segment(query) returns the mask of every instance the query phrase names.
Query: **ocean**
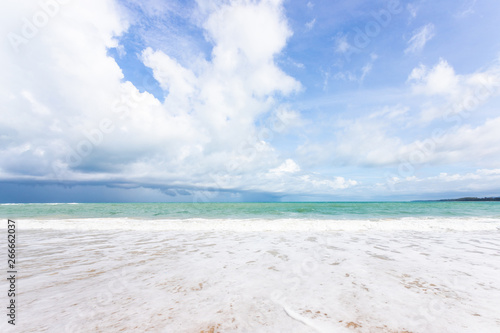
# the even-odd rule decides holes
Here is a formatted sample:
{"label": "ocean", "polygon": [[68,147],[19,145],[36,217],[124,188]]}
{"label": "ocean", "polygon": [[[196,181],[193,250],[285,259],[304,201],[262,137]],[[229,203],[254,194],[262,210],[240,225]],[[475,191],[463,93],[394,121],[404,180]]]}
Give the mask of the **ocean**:
{"label": "ocean", "polygon": [[0,286],[6,314],[8,288],[15,288],[16,326],[8,324],[8,315],[0,323],[0,332],[142,332],[187,333],[246,332],[250,333],[385,332],[441,333],[446,332],[498,332],[500,319],[500,202],[334,202],[330,203],[198,203],[0,204],[4,241],[0,249],[8,258],[7,237],[15,228],[15,260],[13,284],[6,279]]}
{"label": "ocean", "polygon": [[361,220],[393,219],[408,218],[457,218],[466,219],[483,218],[500,219],[500,202],[430,202],[331,202],[309,203],[64,203],[0,204],[0,218],[45,219],[120,218],[141,219],[145,220],[168,219],[261,219],[267,220],[280,219],[295,219],[348,220],[352,219]]}

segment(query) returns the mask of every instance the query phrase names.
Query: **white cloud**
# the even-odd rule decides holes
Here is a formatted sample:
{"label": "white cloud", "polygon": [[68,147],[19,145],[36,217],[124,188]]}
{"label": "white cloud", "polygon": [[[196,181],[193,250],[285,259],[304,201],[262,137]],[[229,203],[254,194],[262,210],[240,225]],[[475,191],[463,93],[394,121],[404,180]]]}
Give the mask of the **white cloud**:
{"label": "white cloud", "polygon": [[[3,11],[0,15],[2,34],[6,30],[27,39],[17,47],[5,46],[0,52],[0,59],[5,69],[0,79],[0,99],[3,107],[1,125],[9,133],[7,137],[3,138],[0,150],[6,151],[5,159],[0,165],[4,172],[13,176],[17,174],[43,176],[47,176],[53,173],[51,163],[62,156],[61,146],[76,142],[81,138],[82,130],[95,127],[101,117],[108,114],[114,100],[119,93],[120,81],[123,76],[121,70],[112,59],[106,56],[106,48],[116,46],[114,35],[123,32],[128,26],[116,13],[116,6],[110,1],[89,1],[83,7],[73,2],[58,6],[46,25],[38,27],[35,34],[27,34],[23,25],[37,13],[46,13],[37,1],[27,1],[20,4],[10,2],[11,10]],[[29,143],[32,149],[21,153],[16,147],[24,146]],[[44,158],[40,159],[36,152],[44,151]],[[82,27],[92,27],[88,31]]]}
{"label": "white cloud", "polygon": [[[467,124],[466,123],[454,130],[447,133],[437,140],[435,152],[430,157],[437,161],[445,161],[448,163],[462,163],[466,162],[471,165],[494,167],[500,165],[500,135],[498,135],[498,129],[500,125],[500,117],[486,120],[482,125],[474,127]],[[474,155],[474,160],[469,159]]]}
{"label": "white cloud", "polygon": [[358,81],[358,77],[353,73],[350,71],[342,71],[344,72],[339,72],[334,75],[333,78],[337,80],[342,80],[347,81],[354,82]]}
{"label": "white cloud", "polygon": [[305,175],[300,178],[307,184],[313,187],[316,193],[328,193],[331,189],[335,190],[344,189],[358,185],[357,181],[351,179],[347,180],[343,177],[336,177],[334,180],[316,179],[310,175]]}
{"label": "white cloud", "polygon": [[288,105],[281,105],[274,110],[271,116],[270,121],[270,129],[278,133],[286,133],[290,131],[304,126],[308,123],[306,120],[302,118],[299,112],[294,110]]}
{"label": "white cloud", "polygon": [[411,3],[407,5],[407,9],[410,15],[410,20],[414,20],[412,19],[416,18],[418,11],[418,6],[415,4],[411,4]]}
{"label": "white cloud", "polygon": [[481,193],[497,193],[498,189],[498,184],[500,180],[500,173],[498,169],[477,169],[476,171],[464,173],[454,173],[440,172],[436,175],[425,177],[417,177],[415,176],[402,178],[396,177],[387,180],[387,184],[379,184],[382,188],[388,185],[392,188],[394,194],[402,194],[417,193],[424,194],[454,192],[458,197],[461,193],[480,193],[479,196],[485,195]]}
{"label": "white cloud", "polygon": [[407,114],[409,110],[409,107],[400,105],[390,107],[388,106],[383,107],[381,111],[377,111],[371,114],[366,118],[370,119],[379,118],[381,117],[387,120],[392,120],[398,118]]}
{"label": "white cloud", "polygon": [[465,1],[464,1],[461,7],[455,16],[459,18],[462,18],[470,15],[474,13],[474,8],[477,2],[477,0],[467,0]]}
{"label": "white cloud", "polygon": [[271,97],[275,94],[287,95],[301,89],[300,83],[283,72],[274,62],[274,57],[284,46],[291,33],[281,12],[281,8],[278,2],[265,1],[258,4],[236,3],[219,7],[213,12],[209,14],[204,25],[207,34],[214,45],[211,63],[207,62],[195,73],[183,67],[179,63],[162,52],[148,49],[143,52],[143,58],[147,66],[151,67],[156,78],[168,93],[164,104],[167,111],[177,109],[192,116],[200,128],[205,128],[213,149],[219,146],[224,149],[253,136],[255,117],[270,110],[274,103]]}
{"label": "white cloud", "polygon": [[266,186],[270,191],[275,193],[296,194],[305,194],[316,195],[338,193],[343,190],[356,187],[360,184],[355,180],[342,177],[336,177],[328,178],[314,173],[308,174],[301,172],[300,168],[292,159],[287,159],[284,163],[266,173],[258,174],[254,181],[254,189],[260,189]]}
{"label": "white cloud", "polygon": [[359,80],[360,82],[364,81],[365,77],[370,73],[373,67],[373,63],[370,62],[368,63],[362,67],[361,77],[360,75]]}
{"label": "white cloud", "polygon": [[304,69],[305,67],[306,66],[302,63],[298,62],[293,59],[288,57],[284,60],[281,61],[285,64],[291,65],[295,67],[300,69]]}
{"label": "white cloud", "polygon": [[[498,172],[500,151],[498,109],[487,103],[498,95],[500,84],[500,67],[497,62],[474,73],[459,74],[443,59],[434,66],[415,68],[408,77],[408,85],[400,90],[383,91],[376,97],[350,98],[344,114],[337,106],[344,105],[340,93],[331,110],[318,106],[291,105],[282,101],[303,89],[300,83],[281,69],[279,64],[290,55],[282,53],[292,34],[281,0],[245,1],[223,1],[199,0],[197,11],[182,13],[197,24],[196,38],[205,38],[204,54],[195,48],[180,48],[178,52],[148,42],[138,56],[151,71],[166,95],[163,103],[127,81],[115,59],[107,55],[110,48],[118,48],[123,56],[128,55],[120,40],[131,23],[120,7],[112,0],[90,0],[61,5],[58,13],[15,51],[7,38],[0,50],[0,60],[4,69],[0,78],[0,155],[0,180],[15,180],[125,183],[129,186],[174,186],[178,188],[216,188],[284,193],[338,193],[347,189],[358,190],[370,185],[336,171],[354,167],[373,172],[374,167],[395,168],[424,147],[428,151],[414,165],[416,170],[425,165],[448,172],[438,180],[444,184],[462,181],[495,180]],[[38,1],[7,2],[7,10],[0,13],[0,33],[5,36],[11,33],[22,34],[23,19],[40,10]],[[326,86],[330,77],[362,83],[372,72],[377,56],[373,54],[356,69],[345,70],[336,74],[321,70]],[[429,25],[418,30],[409,42],[408,52],[420,50],[435,32]],[[154,12],[147,12],[154,17],[179,9],[160,1],[150,0]],[[470,175],[466,172],[450,172],[445,167],[454,163],[479,169]],[[338,36],[335,47],[338,53],[349,52],[351,47],[345,37]],[[415,184],[436,181],[414,174],[399,178]],[[432,130],[440,126],[444,132],[431,148]],[[335,166],[324,174],[309,173],[325,166]],[[428,122],[458,116],[458,122]],[[482,114],[468,122],[472,109]],[[295,145],[301,146],[294,154]]]}
{"label": "white cloud", "polygon": [[[500,125],[500,117],[487,120],[482,124],[474,127],[464,122],[460,123],[456,128],[439,128],[420,139],[407,142],[403,141],[396,130],[398,126],[404,126],[403,121],[411,121],[406,116],[406,108],[394,108],[372,114],[368,117],[349,121],[339,124],[342,129],[338,131],[336,142],[318,152],[330,151],[338,160],[353,166],[357,165],[376,166],[392,166],[397,173],[400,166],[405,170],[409,169],[412,174],[426,166],[465,164],[476,167],[497,167],[500,163],[500,137],[497,132]],[[407,176],[405,171],[402,176]]]}
{"label": "white cloud", "polygon": [[[500,137],[497,132],[500,127],[500,118],[494,102],[500,91],[500,67],[497,60],[491,65],[474,73],[462,75],[457,74],[446,61],[442,60],[430,70],[422,65],[411,72],[409,80],[412,84],[408,92],[402,93],[411,105],[398,104],[355,116],[351,119],[337,119],[334,124],[333,135],[328,143],[308,143],[297,150],[301,165],[306,165],[304,161],[316,160],[320,163],[332,163],[338,166],[357,166],[376,167],[391,166],[397,174],[399,167],[412,169],[410,176],[404,174],[402,178],[413,176],[416,171],[429,167],[447,165],[462,165],[497,168],[500,163]],[[429,121],[440,118],[440,121],[428,127]],[[484,113],[473,118],[472,111]],[[415,132],[419,135],[413,138],[406,133]],[[411,112],[422,105],[422,112]],[[486,113],[483,106],[489,106],[490,112]],[[412,101],[412,94],[417,102]]]}
{"label": "white cloud", "polygon": [[155,78],[159,83],[163,90],[172,96],[176,96],[185,99],[193,95],[196,89],[196,78],[193,72],[181,66],[178,62],[162,52],[155,52],[150,48],[146,48],[142,54],[142,59],[145,65],[151,68],[155,69],[153,73]]}
{"label": "white cloud", "polygon": [[299,166],[291,159],[288,159],[276,168],[269,170],[269,173],[279,175],[287,173],[295,173],[301,170]]}
{"label": "white cloud", "polygon": [[354,82],[362,83],[367,76],[371,71],[373,67],[373,65],[375,61],[378,57],[375,53],[371,53],[373,54],[370,54],[370,60],[358,71],[356,71],[360,73],[358,73],[351,71],[343,71],[336,73],[333,77],[334,79],[347,81]]}
{"label": "white cloud", "polygon": [[415,31],[413,35],[408,42],[408,47],[404,50],[405,54],[409,53],[413,53],[421,51],[429,40],[435,36],[435,26],[431,23],[429,23]]}
{"label": "white cloud", "polygon": [[[148,186],[171,186],[190,188],[215,188],[263,191],[311,190],[310,184],[299,177],[306,175],[292,159],[283,160],[256,126],[256,119],[268,113],[275,121],[270,129],[276,135],[304,125],[299,112],[277,102],[280,98],[302,90],[301,84],[280,69],[275,60],[292,34],[284,15],[281,1],[265,0],[257,3],[241,1],[228,3],[200,1],[200,25],[213,48],[210,60],[200,60],[191,66],[160,50],[147,47],[140,56],[145,65],[150,68],[165,94],[163,104],[147,92],[141,93],[131,82],[123,81],[123,74],[115,60],[107,55],[108,48],[119,47],[117,38],[128,29],[129,24],[122,15],[123,11],[112,0],[89,0],[84,3],[72,2],[64,6],[48,25],[27,43],[21,45],[19,54],[9,47],[0,50],[0,62],[10,64],[0,76],[0,101],[4,109],[0,122],[0,174],[3,180],[15,180],[126,183]],[[38,1],[27,2],[9,3],[13,10],[0,13],[2,32],[15,31],[22,19],[38,9]],[[326,192],[352,185],[350,181],[333,180],[335,187],[322,177],[314,176],[314,183]],[[285,178],[277,185],[269,186],[269,179],[278,175]],[[19,20],[11,19],[12,13],[18,15]]]}
{"label": "white cloud", "polygon": [[315,17],[314,19],[310,21],[305,24],[306,30],[307,31],[308,31],[312,30],[315,25],[316,21]]}
{"label": "white cloud", "polygon": [[345,53],[350,50],[351,50],[352,46],[348,43],[346,35],[338,35],[335,40],[336,42],[336,51],[340,53]]}
{"label": "white cloud", "polygon": [[235,52],[240,51],[250,63],[265,62],[271,61],[273,56],[280,51],[285,45],[287,40],[292,34],[282,10],[282,6],[281,1],[271,0],[264,0],[257,4],[244,2],[234,2],[229,5],[222,5],[215,11],[210,14],[204,25],[209,37],[215,45],[213,52],[216,57],[220,57],[220,60],[224,61],[232,57],[236,56]]}
{"label": "white cloud", "polygon": [[397,162],[397,154],[400,149],[402,142],[396,135],[389,134],[390,127],[388,122],[384,118],[375,120],[374,118],[368,117],[346,121],[338,124],[341,128],[337,131],[336,142],[332,148],[331,148],[339,161],[343,161],[353,165],[378,166],[383,165],[392,164]]}
{"label": "white cloud", "polygon": [[416,93],[421,93],[430,95],[439,94],[456,94],[459,81],[459,77],[456,75],[454,70],[445,60],[441,59],[439,63],[429,71],[424,65],[414,69],[407,80],[415,82],[413,88]]}
{"label": "white cloud", "polygon": [[149,16],[156,17],[160,17],[170,12],[179,12],[181,9],[175,1],[151,0],[127,0],[128,3],[138,7],[145,13]]}
{"label": "white cloud", "polygon": [[500,93],[500,61],[496,60],[493,64],[481,71],[466,75],[457,75],[454,70],[445,60],[441,59],[433,68],[429,69],[422,65],[412,71],[408,79],[412,86],[413,93],[417,95],[422,95],[442,97],[442,101],[438,104],[434,103],[424,107],[421,116],[423,121],[428,122],[438,118],[448,117],[459,115],[464,116]]}

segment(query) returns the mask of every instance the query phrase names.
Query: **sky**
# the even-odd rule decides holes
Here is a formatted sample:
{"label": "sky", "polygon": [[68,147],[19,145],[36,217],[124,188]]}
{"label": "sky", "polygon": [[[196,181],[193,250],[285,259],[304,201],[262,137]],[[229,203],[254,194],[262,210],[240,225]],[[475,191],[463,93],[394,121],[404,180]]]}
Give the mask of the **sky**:
{"label": "sky", "polygon": [[6,0],[0,4],[0,190],[0,202],[181,202],[246,201],[371,201],[433,199],[472,196],[500,196],[500,35],[498,29],[500,2],[492,0],[417,1],[251,0],[234,1],[204,0],[52,0],[22,1]]}

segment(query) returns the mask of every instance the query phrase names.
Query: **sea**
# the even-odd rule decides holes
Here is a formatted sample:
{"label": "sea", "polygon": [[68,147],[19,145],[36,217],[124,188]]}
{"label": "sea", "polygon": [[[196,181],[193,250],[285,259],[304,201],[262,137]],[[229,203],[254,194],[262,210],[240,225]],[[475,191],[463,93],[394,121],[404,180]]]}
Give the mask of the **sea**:
{"label": "sea", "polygon": [[271,220],[278,219],[292,219],[309,221],[314,220],[376,220],[414,218],[451,219],[500,219],[500,202],[441,202],[430,201],[426,202],[311,202],[269,203],[40,203],[18,204],[0,204],[0,218],[21,219],[56,219],[123,218],[144,220],[195,219],[205,219],[209,220],[224,219],[240,220],[257,219]]}

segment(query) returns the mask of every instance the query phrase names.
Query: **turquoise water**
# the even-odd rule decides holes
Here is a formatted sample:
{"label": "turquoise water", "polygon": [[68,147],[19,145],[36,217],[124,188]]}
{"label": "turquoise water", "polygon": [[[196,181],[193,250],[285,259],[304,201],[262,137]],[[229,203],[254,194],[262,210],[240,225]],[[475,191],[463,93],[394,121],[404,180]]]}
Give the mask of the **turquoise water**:
{"label": "turquoise water", "polygon": [[500,202],[334,202],[330,203],[127,203],[65,204],[0,204],[0,218],[6,218],[17,219],[21,218],[56,219],[79,218],[116,218],[123,217],[141,219],[181,219],[192,218],[215,219],[247,219],[251,218],[272,219],[372,219],[415,217],[423,218],[428,217],[477,217],[500,218]]}

